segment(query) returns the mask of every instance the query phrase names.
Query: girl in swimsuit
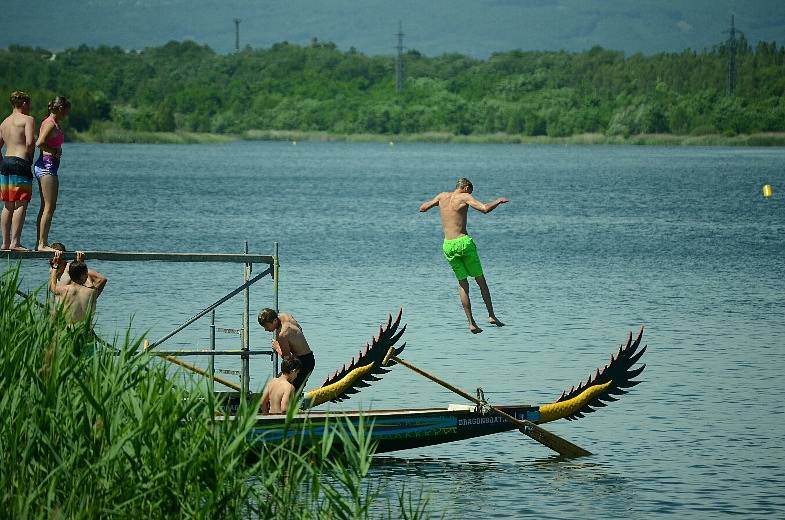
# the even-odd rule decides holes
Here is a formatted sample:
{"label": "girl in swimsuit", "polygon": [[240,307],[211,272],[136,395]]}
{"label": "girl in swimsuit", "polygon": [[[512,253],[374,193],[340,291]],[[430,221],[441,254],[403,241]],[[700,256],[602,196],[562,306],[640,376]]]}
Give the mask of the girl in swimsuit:
{"label": "girl in swimsuit", "polygon": [[37,221],[37,242],[36,249],[46,251],[51,250],[48,245],[48,236],[53,215],[56,208],[59,185],[58,172],[64,137],[60,124],[69,114],[71,105],[70,101],[64,96],[58,96],[48,103],[49,116],[42,121],[36,145],[40,150],[40,154],[34,166],[34,174],[38,180],[41,203]]}

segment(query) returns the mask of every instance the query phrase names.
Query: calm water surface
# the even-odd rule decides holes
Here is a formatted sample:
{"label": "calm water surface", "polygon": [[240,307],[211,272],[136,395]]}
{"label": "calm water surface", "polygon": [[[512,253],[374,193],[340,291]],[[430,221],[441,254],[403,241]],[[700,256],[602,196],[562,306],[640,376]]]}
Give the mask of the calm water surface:
{"label": "calm water surface", "polygon": [[[630,331],[646,325],[645,382],[615,403],[579,421],[552,423],[548,428],[596,454],[576,462],[557,462],[548,450],[516,432],[378,457],[371,475],[393,496],[401,487],[430,494],[431,510],[448,518],[533,518],[772,517],[785,510],[785,392],[783,386],[785,331],[785,149],[338,144],[245,142],[211,146],[68,145],[63,156],[60,200],[51,235],[69,247],[90,250],[241,252],[246,239],[252,253],[271,254],[274,241],[281,243],[281,307],[300,319],[316,353],[317,363],[309,388],[354,356],[389,313],[404,307],[406,358],[465,389],[483,388],[494,402],[547,403],[603,365]],[[99,328],[106,337],[125,330],[130,322],[134,333],[160,337],[242,282],[242,268],[233,264],[93,263],[110,281],[99,305]],[[481,201],[505,195],[513,200],[489,215],[470,214],[469,228],[478,244],[498,314],[509,326],[473,336],[468,333],[451,271],[441,256],[438,214],[418,214],[419,203],[451,187],[459,176],[469,176]],[[459,403],[462,399],[400,367],[347,403],[345,407],[413,407]],[[207,346],[207,321],[171,339],[169,348]],[[31,289],[43,284],[48,273],[43,261],[24,264],[24,283]],[[241,299],[219,309],[218,326],[240,327]],[[252,313],[272,302],[272,285],[267,278],[252,289]],[[252,389],[260,388],[271,370],[265,358],[252,360]],[[268,347],[269,336],[256,327],[251,334],[252,348]],[[33,244],[35,202],[25,229],[24,243]],[[239,348],[238,337],[220,336],[218,348]],[[764,183],[774,186],[774,196],[766,201],[759,193]],[[482,319],[482,303],[473,285],[474,311]],[[220,358],[218,368],[239,369],[239,363]]]}

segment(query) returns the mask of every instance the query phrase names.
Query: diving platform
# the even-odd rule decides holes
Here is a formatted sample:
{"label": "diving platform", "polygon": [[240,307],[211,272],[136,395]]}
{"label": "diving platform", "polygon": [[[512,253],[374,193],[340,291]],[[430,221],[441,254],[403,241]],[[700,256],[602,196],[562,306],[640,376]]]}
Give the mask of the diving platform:
{"label": "diving platform", "polygon": [[[88,260],[133,262],[144,261],[181,262],[206,262],[223,263],[262,264],[273,265],[277,256],[242,253],[237,254],[229,253],[179,253],[157,252],[128,252],[106,251],[83,251]],[[38,259],[48,259],[52,257],[53,251],[19,251],[1,250],[0,257],[11,260]],[[67,260],[73,260],[75,256],[75,251],[65,251],[62,256]]]}
{"label": "diving platform", "polygon": [[[274,242],[273,255],[249,254],[247,240],[242,253],[151,252],[95,251],[83,251],[86,262],[150,262],[219,263],[242,264],[243,283],[199,312],[169,333],[156,341],[146,342],[144,350],[183,367],[245,394],[249,394],[249,356],[254,355],[270,355],[273,367],[273,377],[277,376],[279,360],[277,353],[271,350],[250,350],[249,302],[250,298],[249,287],[265,277],[272,277],[274,302],[270,306],[277,311],[279,306],[278,291],[279,268],[278,243]],[[208,314],[210,315],[210,349],[201,350],[152,351],[166,341]],[[238,328],[229,328],[217,327],[215,323],[215,309],[242,292],[244,303],[242,317],[242,326]],[[216,356],[238,356],[241,362],[240,379],[239,386],[215,376],[214,360]],[[22,251],[0,250],[0,260],[4,260],[10,264],[14,261],[36,260],[50,260],[53,255],[53,251]],[[215,349],[215,331],[240,335],[241,348],[237,350],[219,351]],[[207,356],[209,360],[208,370],[205,371],[176,359],[177,356],[197,356]],[[67,260],[75,260],[76,251],[64,251],[61,256]],[[253,264],[262,264],[267,267],[252,277]],[[28,298],[33,296],[19,292],[21,296]]]}

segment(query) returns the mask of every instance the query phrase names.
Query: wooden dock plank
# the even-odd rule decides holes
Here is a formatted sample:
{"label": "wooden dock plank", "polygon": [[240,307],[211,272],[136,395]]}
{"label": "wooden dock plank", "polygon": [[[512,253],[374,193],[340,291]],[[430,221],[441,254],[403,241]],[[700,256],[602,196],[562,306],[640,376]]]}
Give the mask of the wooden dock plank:
{"label": "wooden dock plank", "polygon": [[[87,261],[151,261],[174,262],[207,262],[230,263],[261,263],[273,265],[274,257],[270,255],[219,253],[177,253],[155,252],[129,252],[107,251],[84,251]],[[41,259],[48,259],[52,257],[52,252],[40,251],[12,251],[2,250],[0,254],[0,258],[12,260]],[[63,253],[65,260],[73,260],[76,252],[68,251]]]}

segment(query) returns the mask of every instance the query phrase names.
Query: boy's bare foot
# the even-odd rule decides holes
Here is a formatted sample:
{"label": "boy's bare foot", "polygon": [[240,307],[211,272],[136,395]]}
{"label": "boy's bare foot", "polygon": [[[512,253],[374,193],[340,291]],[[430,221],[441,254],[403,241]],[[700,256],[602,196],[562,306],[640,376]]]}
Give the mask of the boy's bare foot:
{"label": "boy's bare foot", "polygon": [[495,325],[498,327],[502,327],[506,325],[498,319],[494,316],[495,317],[489,317],[488,322],[493,325]]}
{"label": "boy's bare foot", "polygon": [[10,250],[15,251],[29,251],[29,249],[23,246],[20,245],[10,246]]}
{"label": "boy's bare foot", "polygon": [[8,244],[2,244],[2,246],[0,246],[0,250],[9,250],[10,248]]}
{"label": "boy's bare foot", "polygon": [[471,333],[474,334],[478,334],[484,331],[475,324],[470,324],[469,327]]}
{"label": "boy's bare foot", "polygon": [[48,246],[44,245],[43,246],[39,245],[36,249],[38,251],[50,252],[55,251],[54,249]]}

